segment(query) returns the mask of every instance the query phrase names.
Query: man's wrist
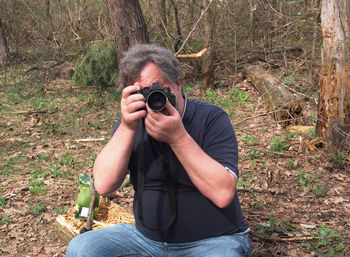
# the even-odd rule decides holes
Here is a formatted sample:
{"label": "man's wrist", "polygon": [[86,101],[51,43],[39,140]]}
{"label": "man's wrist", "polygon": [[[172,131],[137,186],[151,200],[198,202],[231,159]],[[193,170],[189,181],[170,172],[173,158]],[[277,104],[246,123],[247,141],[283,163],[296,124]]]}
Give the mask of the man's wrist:
{"label": "man's wrist", "polygon": [[172,142],[169,145],[173,148],[179,148],[188,146],[189,140],[191,140],[192,139],[189,134],[188,134],[186,130],[185,129],[184,133]]}
{"label": "man's wrist", "polygon": [[135,135],[137,131],[137,127],[139,126],[135,126],[135,128],[132,127],[127,125],[128,124],[124,124],[126,123],[122,121],[121,122],[117,130],[118,130],[122,133],[126,135]]}

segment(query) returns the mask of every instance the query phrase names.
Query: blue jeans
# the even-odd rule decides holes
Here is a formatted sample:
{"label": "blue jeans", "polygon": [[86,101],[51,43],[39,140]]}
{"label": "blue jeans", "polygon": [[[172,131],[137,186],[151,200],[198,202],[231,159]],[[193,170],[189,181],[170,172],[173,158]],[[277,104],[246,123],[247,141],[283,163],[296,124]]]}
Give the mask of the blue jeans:
{"label": "blue jeans", "polygon": [[240,233],[224,236],[215,237],[187,243],[168,243],[151,240],[145,237],[132,225],[119,224],[114,226],[86,232],[72,239],[68,246],[66,253],[66,257],[106,257],[129,256],[142,257],[140,256],[157,257],[173,257],[177,256],[190,257],[201,257],[205,256],[226,257],[251,256],[251,247],[249,238],[245,233]]}

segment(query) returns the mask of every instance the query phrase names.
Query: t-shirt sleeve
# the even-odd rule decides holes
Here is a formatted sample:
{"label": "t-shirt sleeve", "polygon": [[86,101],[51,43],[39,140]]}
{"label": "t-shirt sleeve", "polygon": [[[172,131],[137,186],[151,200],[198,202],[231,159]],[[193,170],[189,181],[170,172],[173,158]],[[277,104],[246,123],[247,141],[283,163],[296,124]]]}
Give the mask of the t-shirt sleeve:
{"label": "t-shirt sleeve", "polygon": [[119,126],[121,122],[121,117],[119,117],[113,129],[112,134],[113,136],[115,132]]}
{"label": "t-shirt sleeve", "polygon": [[233,172],[238,180],[239,176],[238,167],[238,146],[236,136],[232,125],[228,116],[224,110],[217,108],[209,113],[205,132],[203,136],[203,142],[202,147],[205,152],[214,159],[220,163],[229,171]]}

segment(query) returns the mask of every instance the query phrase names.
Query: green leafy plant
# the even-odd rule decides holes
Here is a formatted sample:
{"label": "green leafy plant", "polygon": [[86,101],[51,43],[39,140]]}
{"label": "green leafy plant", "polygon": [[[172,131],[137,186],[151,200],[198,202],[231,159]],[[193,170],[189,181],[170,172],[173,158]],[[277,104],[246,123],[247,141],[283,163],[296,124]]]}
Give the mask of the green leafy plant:
{"label": "green leafy plant", "polygon": [[242,177],[241,175],[238,181],[238,186],[245,188],[251,187],[250,186],[250,180],[252,179],[252,175],[248,173],[244,173],[243,175],[242,173]]}
{"label": "green leafy plant", "polygon": [[74,164],[74,161],[72,157],[68,155],[67,156],[63,156],[60,161],[61,164],[64,165],[69,166],[67,167],[72,168]]}
{"label": "green leafy plant", "polygon": [[284,78],[283,83],[287,85],[290,85],[294,83],[294,79],[289,77],[285,77],[287,78]]}
{"label": "green leafy plant", "polygon": [[217,91],[214,90],[210,88],[208,88],[206,92],[206,101],[207,101],[211,103],[216,104],[222,107],[230,107],[234,106],[238,104],[243,104],[250,103],[249,96],[246,92],[239,90],[235,88],[231,88],[227,94],[223,97],[218,95]]}
{"label": "green leafy plant", "polygon": [[299,172],[299,177],[298,182],[305,187],[308,185],[309,181],[309,177],[307,175],[306,171],[304,170],[299,169],[298,174]]}
{"label": "green leafy plant", "polygon": [[286,232],[286,228],[282,226],[279,225],[276,219],[273,215],[269,215],[271,216],[268,216],[269,221],[269,225],[266,229],[266,231],[271,232],[282,232],[282,233]]}
{"label": "green leafy plant", "polygon": [[247,135],[243,137],[242,136],[241,141],[244,142],[246,144],[254,144],[258,142],[258,138],[252,135]]}
{"label": "green leafy plant", "polygon": [[[312,118],[311,121],[312,124],[316,124],[317,120],[317,114],[318,116],[317,112],[315,112],[311,111],[310,114]],[[313,134],[315,134],[315,132],[313,129]]]}
{"label": "green leafy plant", "polygon": [[339,237],[339,233],[331,229],[322,223],[320,225],[316,226],[314,230],[310,230],[310,233],[313,239],[313,240],[306,244],[307,243],[301,244],[309,250],[315,251],[318,256],[328,256],[326,257],[339,256],[344,250],[344,246],[343,244],[345,240]]}
{"label": "green leafy plant", "polygon": [[217,92],[210,88],[208,88],[206,92],[206,101],[207,101],[214,104],[218,104],[220,100],[219,101],[220,97],[219,99]]}
{"label": "green leafy plant", "polygon": [[317,185],[319,184],[314,184],[313,187],[313,191],[317,197],[322,197],[326,195],[327,191],[326,185],[325,184]]}
{"label": "green leafy plant", "polygon": [[57,209],[53,210],[54,215],[55,214],[63,215],[66,214],[69,208],[69,206],[67,205],[63,206],[59,206],[55,208]]}
{"label": "green leafy plant", "polygon": [[59,165],[53,164],[52,167],[46,169],[54,178],[58,177],[62,177],[63,176],[63,172],[61,171],[61,167]]}
{"label": "green leafy plant", "polygon": [[46,160],[50,157],[49,156],[47,153],[43,152],[37,154],[38,159],[42,160]]}
{"label": "green leafy plant", "polygon": [[298,181],[304,188],[304,189],[307,193],[310,189],[312,184],[311,183],[311,179],[317,179],[319,176],[315,174],[307,174],[307,172],[306,171],[299,168],[298,167],[298,172],[299,176]]}
{"label": "green leafy plant", "polygon": [[33,187],[29,190],[31,194],[46,194],[47,192],[46,188],[42,181],[40,180],[29,180],[29,185]]}
{"label": "green leafy plant", "polygon": [[231,88],[229,92],[230,98],[233,102],[239,104],[244,104],[252,102],[250,101],[248,93],[245,92],[237,89],[235,88]]}
{"label": "green leafy plant", "polygon": [[0,206],[3,207],[4,207],[7,201],[6,198],[1,195],[0,196]]}
{"label": "green leafy plant", "polygon": [[298,166],[294,164],[293,160],[290,158],[287,159],[289,169],[293,170],[296,169],[294,170],[298,169]]}
{"label": "green leafy plant", "polygon": [[108,40],[99,43],[88,46],[83,53],[82,60],[77,64],[75,68],[75,72],[72,78],[76,84],[86,86],[97,85],[103,88],[109,87],[114,85],[117,78],[118,70],[117,53],[115,44],[113,40]]}
{"label": "green leafy plant", "polygon": [[40,213],[43,213],[46,209],[44,205],[45,204],[40,204],[34,205],[31,203],[27,204],[29,205],[30,210],[26,212],[26,214],[30,214],[34,216],[38,216],[42,214]]}
{"label": "green leafy plant", "polygon": [[[64,159],[63,163],[62,160],[62,158],[60,163],[61,165],[53,164],[51,167],[47,168],[46,167],[47,172],[51,174],[53,178],[61,178],[70,179],[72,174],[73,173],[69,170],[72,168],[73,164],[70,160],[69,157],[68,159]],[[66,165],[64,166],[60,166],[63,165]]]}
{"label": "green leafy plant", "polygon": [[30,170],[30,173],[33,179],[44,178],[47,176],[47,173],[44,171],[40,169],[38,170]]}
{"label": "green leafy plant", "polygon": [[4,224],[8,225],[11,221],[10,217],[7,215],[5,213],[0,221],[0,224]]}
{"label": "green leafy plant", "polygon": [[248,159],[253,160],[251,159],[256,159],[260,158],[260,151],[256,150],[251,150],[248,155]]}
{"label": "green leafy plant", "polygon": [[350,162],[350,156],[348,156],[346,155],[346,151],[340,151],[342,152],[334,153],[330,153],[330,155],[329,160],[330,160],[335,163],[343,165],[347,162]]}
{"label": "green leafy plant", "polygon": [[283,136],[275,136],[272,140],[271,150],[275,152],[283,153],[285,149],[289,147],[289,145],[286,141],[286,138]]}
{"label": "green leafy plant", "polygon": [[288,221],[282,220],[283,221],[278,221],[275,214],[268,216],[269,224],[265,225],[258,224],[257,227],[260,231],[260,234],[265,235],[270,235],[273,233],[278,233],[295,232],[299,227],[299,226]]}

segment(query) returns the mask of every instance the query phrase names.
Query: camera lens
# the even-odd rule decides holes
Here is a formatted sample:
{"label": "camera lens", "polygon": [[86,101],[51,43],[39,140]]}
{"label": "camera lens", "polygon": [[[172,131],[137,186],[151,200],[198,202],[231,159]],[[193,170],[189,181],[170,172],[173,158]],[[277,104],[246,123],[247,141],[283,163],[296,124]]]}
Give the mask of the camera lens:
{"label": "camera lens", "polygon": [[147,102],[150,108],[155,111],[162,111],[164,108],[166,104],[166,100],[167,98],[165,94],[163,92],[159,91],[154,91],[149,94],[147,98]]}

